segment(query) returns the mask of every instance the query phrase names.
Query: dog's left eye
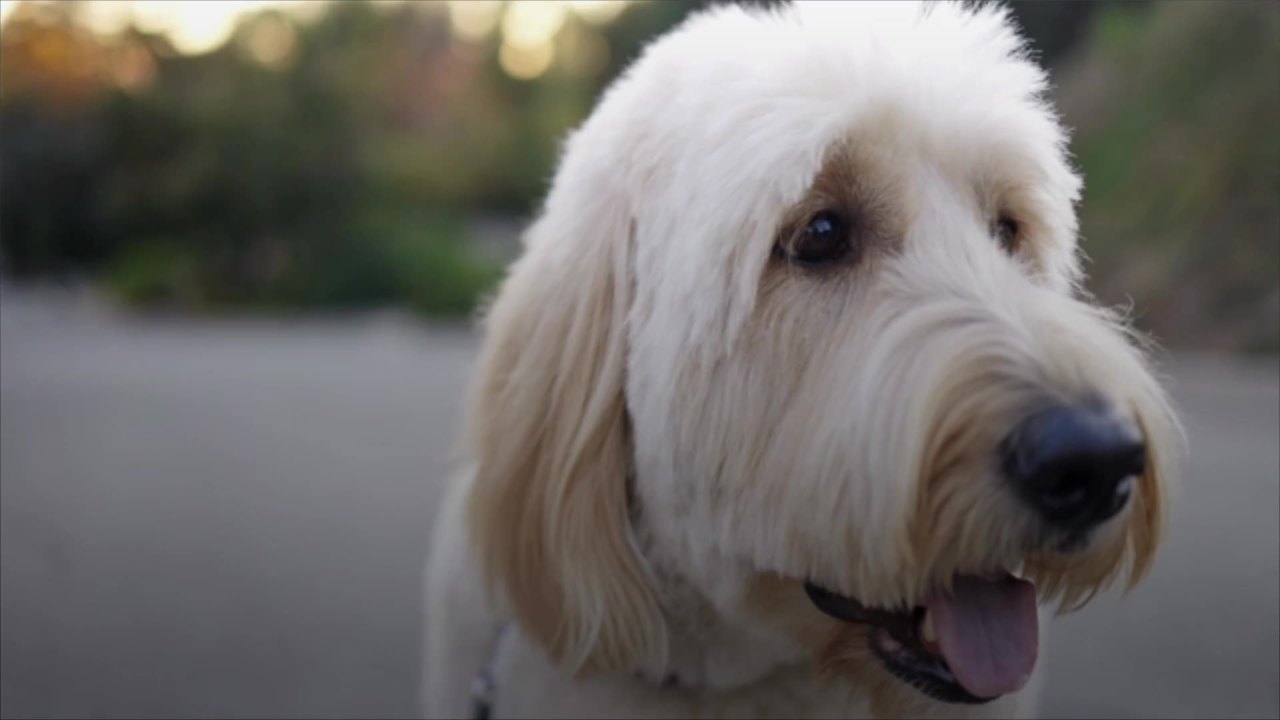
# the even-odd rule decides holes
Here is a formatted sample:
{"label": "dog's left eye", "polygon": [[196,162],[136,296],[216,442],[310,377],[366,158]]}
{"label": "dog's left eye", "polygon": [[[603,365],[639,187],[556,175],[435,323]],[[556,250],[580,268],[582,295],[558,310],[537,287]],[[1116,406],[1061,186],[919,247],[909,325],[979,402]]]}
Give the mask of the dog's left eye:
{"label": "dog's left eye", "polygon": [[801,232],[781,248],[787,258],[804,265],[819,266],[830,264],[844,257],[850,249],[850,240],[847,223],[839,214],[829,211],[824,211],[813,216]]}

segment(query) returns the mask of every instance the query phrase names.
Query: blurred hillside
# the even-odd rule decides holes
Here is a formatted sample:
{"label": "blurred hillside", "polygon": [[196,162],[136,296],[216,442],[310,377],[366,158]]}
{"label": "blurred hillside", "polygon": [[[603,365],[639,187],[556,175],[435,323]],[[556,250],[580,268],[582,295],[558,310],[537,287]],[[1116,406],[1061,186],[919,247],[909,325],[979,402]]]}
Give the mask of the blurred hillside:
{"label": "blurred hillside", "polygon": [[[600,91],[650,39],[705,3],[336,3],[247,14],[224,44],[198,55],[183,51],[164,34],[132,27],[108,34],[93,26],[84,2],[21,3],[6,17],[0,40],[0,261],[7,276],[89,279],[126,303],[191,311],[265,309],[294,311],[405,304],[431,316],[464,315],[495,280],[514,242],[514,229],[533,211],[553,170],[558,143],[586,114]],[[1225,350],[1280,348],[1280,4],[1247,2],[1014,3],[1014,10],[1058,82],[1061,111],[1076,133],[1073,149],[1088,181],[1083,227],[1097,294],[1110,303],[1134,304],[1134,317],[1167,345]]]}
{"label": "blurred hillside", "polygon": [[1060,71],[1058,97],[1065,122],[1076,129],[1072,148],[1087,180],[1081,213],[1084,247],[1093,260],[1094,286],[1101,299],[1124,305],[1133,297],[1139,324],[1167,342],[1218,350],[1274,350],[1280,346],[1280,3],[1242,1],[1238,2],[1167,2],[1144,7],[1120,4],[1101,9],[1084,44]]}

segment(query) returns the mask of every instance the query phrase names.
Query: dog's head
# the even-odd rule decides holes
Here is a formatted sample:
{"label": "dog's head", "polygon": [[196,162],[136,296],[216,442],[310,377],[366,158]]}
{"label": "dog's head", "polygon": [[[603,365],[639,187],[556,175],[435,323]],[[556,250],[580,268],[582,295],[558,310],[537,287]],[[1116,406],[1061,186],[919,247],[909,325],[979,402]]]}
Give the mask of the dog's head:
{"label": "dog's head", "polygon": [[568,145],[543,212],[491,308],[468,435],[478,469],[469,510],[477,556],[527,632],[570,668],[607,669],[662,666],[668,631],[653,564],[692,587],[722,616],[748,619],[804,649],[823,669],[861,684],[882,704],[920,698],[972,702],[1017,690],[1036,659],[1036,599],[1075,606],[1120,575],[1135,583],[1152,562],[1179,434],[1175,417],[1128,330],[1082,296],[1074,208],[1081,184],[1066,160],[1065,136],[1043,96],[1046,82],[1001,9],[946,5],[821,3],[766,11],[720,8],[696,17],[654,45],[613,87]]}

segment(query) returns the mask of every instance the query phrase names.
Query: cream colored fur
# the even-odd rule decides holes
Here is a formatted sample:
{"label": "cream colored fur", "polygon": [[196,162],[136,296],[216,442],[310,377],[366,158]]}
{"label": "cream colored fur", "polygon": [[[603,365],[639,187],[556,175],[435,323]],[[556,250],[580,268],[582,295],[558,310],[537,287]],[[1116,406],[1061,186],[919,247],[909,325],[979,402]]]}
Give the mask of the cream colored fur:
{"label": "cream colored fur", "polygon": [[[1014,716],[1032,713],[1044,662],[1025,691],[978,708],[936,703],[891,677],[867,654],[864,633],[815,611],[800,586],[807,578],[876,606],[910,606],[960,573],[1019,568],[1036,580],[1044,603],[1078,604],[1119,576],[1135,583],[1148,568],[1159,538],[1179,438],[1176,420],[1130,331],[1083,295],[1074,210],[1081,183],[1067,161],[1065,135],[1044,97],[1046,83],[1002,9],[944,4],[823,2],[768,11],[723,7],[701,13],[650,46],[569,140],[544,208],[488,313],[467,431],[469,466],[456,478],[438,521],[428,576],[425,705],[432,716],[466,716],[470,681],[487,661],[498,626],[510,618],[518,629],[498,650],[497,716]],[[993,462],[995,445],[1017,420],[1040,404],[1100,397],[1142,426],[1151,460],[1126,511],[1106,524],[1083,552],[1063,554],[1028,547],[1037,519],[1008,491]],[[858,262],[832,273],[815,273],[779,260],[774,249],[788,222],[831,202],[856,207],[865,221]],[[1001,214],[1015,215],[1022,231],[1016,253],[1004,251],[990,229]]]}

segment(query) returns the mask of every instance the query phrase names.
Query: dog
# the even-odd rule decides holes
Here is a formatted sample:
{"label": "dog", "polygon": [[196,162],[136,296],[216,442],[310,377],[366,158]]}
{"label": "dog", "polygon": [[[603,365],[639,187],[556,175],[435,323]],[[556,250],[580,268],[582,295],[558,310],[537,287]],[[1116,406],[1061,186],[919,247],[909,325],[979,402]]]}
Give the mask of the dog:
{"label": "dog", "polygon": [[1183,442],[1178,420],[1149,361],[1150,344],[1084,292],[1075,207],[1083,184],[1067,158],[1067,137],[1046,98],[1047,82],[1004,7],[954,4],[818,2],[767,8],[721,6],[702,11],[647,47],[569,138],[544,206],[484,317],[484,340],[468,407],[465,462],[442,503],[427,569],[424,699],[427,715],[446,717],[1007,717],[1033,715],[1043,674],[1044,624],[1049,613],[1076,608],[1115,580],[1132,586],[1148,571],[1158,546]]}

